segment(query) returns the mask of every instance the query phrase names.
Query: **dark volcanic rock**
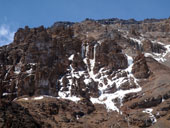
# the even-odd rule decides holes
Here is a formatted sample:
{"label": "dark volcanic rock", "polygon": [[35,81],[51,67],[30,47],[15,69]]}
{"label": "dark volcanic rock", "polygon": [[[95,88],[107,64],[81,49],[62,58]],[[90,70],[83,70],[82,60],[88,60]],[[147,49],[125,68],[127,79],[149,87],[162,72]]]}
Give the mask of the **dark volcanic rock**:
{"label": "dark volcanic rock", "polygon": [[6,128],[10,127],[13,128],[19,127],[19,128],[21,127],[26,128],[31,127],[38,128],[42,126],[36,122],[29,112],[28,109],[27,109],[16,103],[11,103],[2,101],[0,104],[0,127],[2,128]]}
{"label": "dark volcanic rock", "polygon": [[115,70],[128,68],[126,67],[128,66],[126,57],[122,52],[122,48],[113,40],[105,40],[105,41],[100,44],[102,45],[97,45],[96,48],[96,58],[95,69],[98,70],[102,67],[107,67],[108,69]]}

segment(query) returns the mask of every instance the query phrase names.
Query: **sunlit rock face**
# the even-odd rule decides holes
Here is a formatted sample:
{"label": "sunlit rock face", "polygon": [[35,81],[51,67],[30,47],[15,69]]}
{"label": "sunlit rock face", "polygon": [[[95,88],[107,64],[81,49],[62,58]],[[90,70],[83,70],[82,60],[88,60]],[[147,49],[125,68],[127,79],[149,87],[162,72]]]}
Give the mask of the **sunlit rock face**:
{"label": "sunlit rock face", "polygon": [[[18,29],[15,35],[13,43],[0,48],[0,96],[1,100],[0,105],[2,106],[0,110],[3,113],[9,113],[4,117],[0,113],[0,119],[4,120],[0,122],[0,126],[5,127],[10,127],[14,126],[19,127],[25,126],[32,127],[99,127],[145,127],[155,127],[159,126],[164,127],[169,126],[169,121],[170,112],[168,107],[169,103],[170,82],[169,78],[170,74],[170,58],[169,60],[170,50],[169,19],[159,20],[152,19],[143,21],[112,19],[96,20],[86,19],[85,21],[79,23],[65,22],[57,22],[52,26],[48,28],[41,26],[37,28],[31,28],[27,27]],[[29,121],[17,122],[13,123],[13,120],[18,118]],[[26,116],[17,116],[28,110]],[[36,116],[38,111],[40,114]],[[121,120],[118,124],[117,120]],[[49,119],[48,122],[45,118]],[[48,117],[50,116],[54,119]]]}

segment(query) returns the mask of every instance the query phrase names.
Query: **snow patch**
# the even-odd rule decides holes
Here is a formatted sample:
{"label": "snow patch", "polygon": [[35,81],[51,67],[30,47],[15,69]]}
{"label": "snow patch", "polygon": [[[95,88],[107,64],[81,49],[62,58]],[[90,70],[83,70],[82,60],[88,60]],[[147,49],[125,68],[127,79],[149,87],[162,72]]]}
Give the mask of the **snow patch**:
{"label": "snow patch", "polygon": [[15,69],[14,73],[18,75],[21,71],[20,72],[20,67],[15,67]]}
{"label": "snow patch", "polygon": [[71,61],[73,61],[74,55],[73,53],[68,59]]}
{"label": "snow patch", "polygon": [[6,96],[10,94],[11,93],[3,93],[2,96]]}
{"label": "snow patch", "polygon": [[28,100],[28,98],[21,98],[24,100]]}
{"label": "snow patch", "polygon": [[29,63],[30,65],[34,66],[38,63]]}
{"label": "snow patch", "polygon": [[[76,70],[72,67],[71,63],[68,69],[67,68],[68,73],[65,75],[68,80],[68,83],[67,88],[68,86],[68,91],[60,91],[64,88],[62,86],[59,92],[58,91],[59,98],[71,100],[71,101],[76,102],[80,100],[80,98],[72,95],[71,92],[72,86],[78,86],[78,84],[77,80],[73,81],[73,79],[76,79],[74,78],[78,79],[83,75],[85,74],[85,71],[74,71]],[[60,85],[63,86],[63,82],[64,76],[58,81],[62,84]]]}
{"label": "snow patch", "polygon": [[34,100],[40,100],[44,98],[43,96],[38,96],[40,97],[34,97]]}
{"label": "snow patch", "polygon": [[[169,52],[170,54],[170,45],[164,45],[164,44],[160,42],[156,42],[162,45],[166,48],[166,51],[163,53],[151,53],[153,54],[149,53],[145,53],[145,55],[144,53],[145,57],[151,57],[158,61],[158,62],[162,63],[166,61],[167,60],[166,57]],[[153,42],[153,41],[152,40],[152,42]],[[155,41],[154,40],[154,42],[155,42]]]}
{"label": "snow patch", "polygon": [[150,120],[151,118],[152,123],[156,123],[157,121],[156,117],[152,114],[153,109],[149,108],[146,109],[141,112],[149,114]]}
{"label": "snow patch", "polygon": [[138,39],[130,37],[131,40],[138,43],[139,45],[143,45],[141,41],[144,39],[142,38],[143,39]]}
{"label": "snow patch", "polygon": [[30,70],[25,71],[29,74],[31,74],[33,70],[32,69],[31,67]]}

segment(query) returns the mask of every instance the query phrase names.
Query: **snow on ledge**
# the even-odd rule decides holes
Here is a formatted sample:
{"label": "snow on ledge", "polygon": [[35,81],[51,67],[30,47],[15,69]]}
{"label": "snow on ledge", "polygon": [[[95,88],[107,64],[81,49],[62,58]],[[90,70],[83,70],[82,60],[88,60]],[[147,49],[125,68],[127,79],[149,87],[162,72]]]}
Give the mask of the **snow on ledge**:
{"label": "snow on ledge", "polygon": [[130,37],[130,40],[134,40],[133,41],[138,43],[139,45],[143,45],[142,42],[143,39],[139,40],[141,39],[138,39]]}
{"label": "snow on ledge", "polygon": [[21,98],[24,100],[30,100],[27,98]]}
{"label": "snow on ledge", "polygon": [[66,96],[68,95],[70,91],[66,92],[61,92],[59,91],[58,95],[60,96],[56,98],[59,99],[65,99],[70,100],[74,102],[77,102],[81,99],[79,97],[73,96]]}
{"label": "snow on ledge", "polygon": [[41,95],[43,96],[31,97],[20,98],[16,98],[12,101],[19,100],[17,101],[21,101],[25,100],[23,101],[32,100],[41,100],[45,98],[49,98],[62,99],[70,100],[71,101],[76,102],[82,99],[80,98],[75,96],[69,97],[57,97],[46,95]]}
{"label": "snow on ledge", "polygon": [[34,100],[40,100],[44,98],[43,96],[38,96],[40,97],[34,97]]}
{"label": "snow on ledge", "polygon": [[77,102],[81,100],[79,97],[73,96],[71,97],[57,97],[57,99],[64,99],[69,100],[75,102]]}

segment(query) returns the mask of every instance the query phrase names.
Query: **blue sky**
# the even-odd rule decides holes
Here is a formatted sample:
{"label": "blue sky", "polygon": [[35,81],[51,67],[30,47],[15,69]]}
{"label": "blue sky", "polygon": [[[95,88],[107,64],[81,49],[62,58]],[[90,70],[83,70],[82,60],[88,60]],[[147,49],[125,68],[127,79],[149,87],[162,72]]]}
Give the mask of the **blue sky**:
{"label": "blue sky", "polygon": [[72,21],[76,22],[84,20],[86,18],[98,19],[107,18],[117,18],[126,19],[133,18],[137,20],[142,20],[146,18],[168,18],[170,15],[170,0],[0,0],[0,45],[5,44],[11,42],[15,31],[20,27],[27,25],[31,27],[36,27],[42,25],[46,27],[50,26],[56,21]]}

